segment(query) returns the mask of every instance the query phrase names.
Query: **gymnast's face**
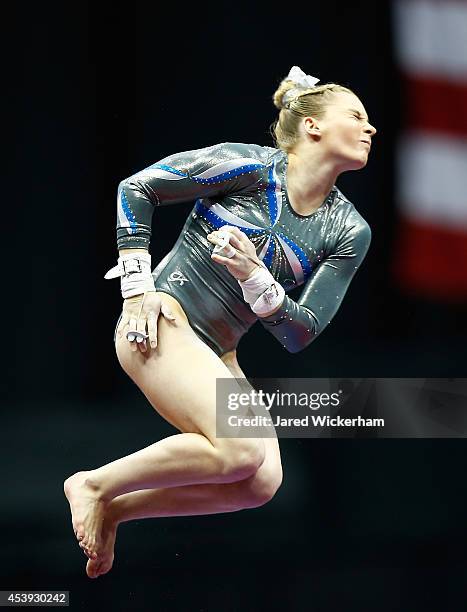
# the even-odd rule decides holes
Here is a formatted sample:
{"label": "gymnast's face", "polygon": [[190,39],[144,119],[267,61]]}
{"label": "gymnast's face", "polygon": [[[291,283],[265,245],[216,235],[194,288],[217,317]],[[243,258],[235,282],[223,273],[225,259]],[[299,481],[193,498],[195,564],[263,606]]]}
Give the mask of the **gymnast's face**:
{"label": "gymnast's face", "polygon": [[[315,129],[318,128],[319,140],[321,146],[324,150],[325,155],[333,161],[340,172],[360,169],[366,165],[371,145],[371,140],[376,130],[369,122],[368,116],[362,103],[355,95],[344,92],[337,92],[333,94],[332,100],[327,107],[324,116],[315,122]],[[309,132],[312,121],[305,127]]]}

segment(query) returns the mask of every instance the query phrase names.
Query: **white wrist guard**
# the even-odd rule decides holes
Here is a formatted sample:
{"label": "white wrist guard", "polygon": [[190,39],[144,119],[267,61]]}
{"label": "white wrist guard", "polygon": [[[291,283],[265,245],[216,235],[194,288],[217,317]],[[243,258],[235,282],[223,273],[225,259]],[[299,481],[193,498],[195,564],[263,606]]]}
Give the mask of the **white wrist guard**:
{"label": "white wrist guard", "polygon": [[238,281],[241,287],[245,301],[249,304],[254,312],[259,315],[265,314],[275,309],[281,305],[285,296],[285,292],[283,288],[266,268],[258,266],[257,270],[246,280],[242,281]]}
{"label": "white wrist guard", "polygon": [[151,272],[151,257],[149,253],[138,252],[134,254],[130,253],[122,255],[118,258],[118,264],[107,272],[104,277],[106,279],[121,278],[121,292],[124,299],[150,291],[155,291],[154,281]]}

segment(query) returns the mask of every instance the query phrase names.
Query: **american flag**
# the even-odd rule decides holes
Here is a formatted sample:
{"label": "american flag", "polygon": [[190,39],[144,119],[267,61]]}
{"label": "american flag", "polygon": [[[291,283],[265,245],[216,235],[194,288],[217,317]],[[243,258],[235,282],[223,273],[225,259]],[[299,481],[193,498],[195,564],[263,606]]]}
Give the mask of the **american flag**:
{"label": "american flag", "polygon": [[397,147],[397,180],[396,195],[399,219],[394,267],[397,282],[413,294],[448,301],[467,301],[467,0],[394,0],[393,9],[395,54],[402,81],[402,96],[404,120]]}

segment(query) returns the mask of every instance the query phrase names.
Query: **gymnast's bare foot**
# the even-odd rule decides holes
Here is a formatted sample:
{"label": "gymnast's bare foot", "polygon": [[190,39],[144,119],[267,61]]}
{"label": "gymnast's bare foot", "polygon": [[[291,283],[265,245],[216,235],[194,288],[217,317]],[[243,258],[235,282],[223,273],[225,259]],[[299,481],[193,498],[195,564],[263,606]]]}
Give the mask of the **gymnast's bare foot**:
{"label": "gymnast's bare foot", "polygon": [[101,534],[104,518],[106,503],[100,496],[99,489],[89,476],[92,473],[83,471],[84,472],[78,472],[67,479],[64,483],[64,492],[70,504],[73,528],[80,545],[90,559],[96,559],[100,552]]}
{"label": "gymnast's bare foot", "polygon": [[114,558],[114,548],[118,523],[105,516],[101,532],[101,544],[99,550],[99,555],[97,559],[90,559],[87,561],[86,572],[89,578],[95,578],[108,572],[109,572],[112,567]]}

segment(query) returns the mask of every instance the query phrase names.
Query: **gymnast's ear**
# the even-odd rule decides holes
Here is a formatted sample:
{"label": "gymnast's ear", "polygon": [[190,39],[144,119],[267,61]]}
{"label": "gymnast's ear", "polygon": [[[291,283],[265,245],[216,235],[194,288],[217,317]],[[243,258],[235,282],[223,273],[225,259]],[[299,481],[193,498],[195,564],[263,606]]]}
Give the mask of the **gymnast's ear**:
{"label": "gymnast's ear", "polygon": [[306,133],[315,136],[320,136],[321,134],[319,123],[316,117],[308,116],[303,118],[303,127]]}

